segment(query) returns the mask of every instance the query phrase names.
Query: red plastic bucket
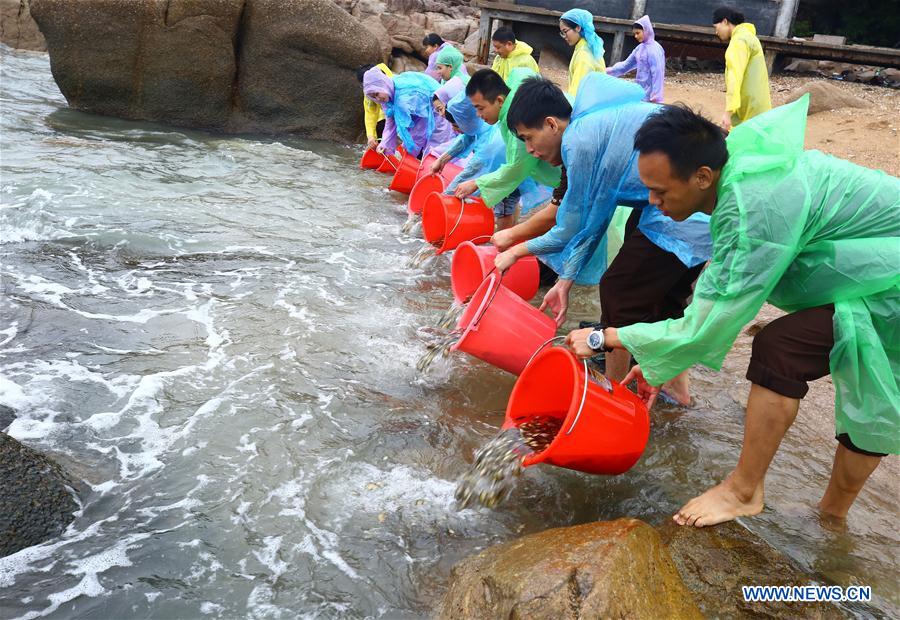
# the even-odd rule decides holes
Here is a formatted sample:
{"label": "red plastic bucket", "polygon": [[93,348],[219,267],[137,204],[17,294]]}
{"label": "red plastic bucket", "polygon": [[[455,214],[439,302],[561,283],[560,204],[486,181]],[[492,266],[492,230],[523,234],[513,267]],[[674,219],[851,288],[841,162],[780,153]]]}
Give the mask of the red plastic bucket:
{"label": "red plastic bucket", "polygon": [[463,167],[450,163],[448,163],[442,168],[441,175],[445,180],[448,184],[453,181],[456,176],[463,170]]}
{"label": "red plastic bucket", "polygon": [[616,475],[628,471],[640,458],[648,442],[650,424],[648,412],[643,402],[627,388],[600,375],[591,375],[585,361],[579,361],[567,348],[549,347],[538,352],[522,372],[513,389],[507,407],[504,428],[516,427],[536,416],[553,416],[563,420],[561,429],[546,449],[523,459],[523,466],[545,463],[594,474]]}
{"label": "red plastic bucket", "polygon": [[410,192],[408,203],[408,212],[412,214],[421,213],[426,197],[434,192],[441,193],[444,191],[446,184],[445,180],[440,175],[428,174],[420,177]]}
{"label": "red plastic bucket", "polygon": [[464,330],[462,336],[450,349],[462,351],[516,375],[521,373],[532,356],[542,345],[555,336],[557,326],[553,319],[542,313],[500,283],[500,277],[495,273],[488,275],[474,293],[471,300],[459,320],[457,327]]}
{"label": "red plastic bucket", "polygon": [[462,201],[455,197],[433,192],[427,196],[424,202],[422,212],[423,233],[426,241],[438,247],[437,255],[454,249],[461,243],[479,238],[486,240],[494,233],[494,213],[478,198]]}
{"label": "red plastic bucket", "polygon": [[401,156],[396,154],[390,157],[386,156],[383,156],[383,160],[376,170],[378,172],[389,174],[395,174],[397,170]]}
{"label": "red plastic bucket", "polygon": [[378,169],[383,164],[385,157],[383,154],[379,153],[373,148],[368,148],[362,156],[360,162],[360,169]]}
{"label": "red plastic bucket", "polygon": [[420,161],[406,152],[401,159],[394,176],[389,186],[390,190],[406,194],[410,193],[415,183]]}
{"label": "red plastic bucket", "polygon": [[[476,245],[468,240],[462,243],[455,249],[451,262],[451,287],[455,300],[462,303],[469,299],[487,275],[494,270],[494,260],[499,251],[492,245]],[[536,294],[539,288],[540,272],[537,260],[534,256],[526,256],[516,261],[502,276],[502,285],[529,302]]]}
{"label": "red plastic bucket", "polygon": [[431,174],[431,167],[438,158],[438,156],[434,155],[433,152],[429,152],[422,160],[418,170],[416,180],[420,180],[425,175]]}

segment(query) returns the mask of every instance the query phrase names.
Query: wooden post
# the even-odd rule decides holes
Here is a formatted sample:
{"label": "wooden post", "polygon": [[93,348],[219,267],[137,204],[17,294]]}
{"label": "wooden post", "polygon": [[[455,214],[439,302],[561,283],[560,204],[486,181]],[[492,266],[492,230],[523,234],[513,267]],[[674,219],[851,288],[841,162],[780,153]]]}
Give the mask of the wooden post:
{"label": "wooden post", "polygon": [[489,53],[489,49],[491,33],[491,18],[487,10],[482,8],[479,25],[479,39],[477,59],[478,63],[483,64],[487,64]]}
{"label": "wooden post", "polygon": [[[799,6],[799,0],[781,0],[779,10],[774,29],[773,36],[783,38],[788,38]],[[766,51],[765,56],[768,73],[771,75],[777,54],[775,51]]]}
{"label": "wooden post", "polygon": [[[610,57],[610,65],[620,62],[622,59],[624,44],[626,33],[618,30],[615,34]],[[631,16],[633,20],[639,19],[645,12],[647,0],[633,0]]]}

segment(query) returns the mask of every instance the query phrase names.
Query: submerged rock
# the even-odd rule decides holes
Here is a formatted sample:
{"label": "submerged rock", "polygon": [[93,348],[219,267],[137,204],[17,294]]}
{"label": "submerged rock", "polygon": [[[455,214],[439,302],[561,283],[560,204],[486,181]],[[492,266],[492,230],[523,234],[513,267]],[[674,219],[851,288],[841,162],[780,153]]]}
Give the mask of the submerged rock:
{"label": "submerged rock", "polygon": [[5,405],[0,405],[0,431],[2,431],[9,427],[16,418],[16,410],[12,408]]}
{"label": "submerged rock", "polygon": [[377,39],[356,20],[329,0],[50,0],[31,0],[31,12],[46,39],[54,78],[72,108],[92,113],[229,132],[291,132],[307,137],[350,141],[362,130],[361,89],[353,71],[361,64],[381,61],[381,51]]}
{"label": "submerged rock", "polygon": [[3,433],[0,433],[0,557],[5,556],[60,535],[74,518],[73,514],[78,508],[71,490],[73,483],[61,468],[54,462]]}
{"label": "submerged rock", "polygon": [[601,522],[548,530],[493,547],[463,561],[454,568],[449,589],[437,610],[436,617],[444,619],[471,618],[527,618],[531,620],[547,619],[604,618],[654,619],[663,618],[701,618],[700,613],[689,592],[682,582],[657,532],[647,524],[634,519],[620,519],[610,522]]}
{"label": "submerged rock", "polygon": [[685,584],[693,594],[704,616],[719,618],[843,618],[845,613],[830,603],[765,603],[744,601],[741,586],[756,585],[785,586],[803,586],[819,580],[801,570],[787,558],[738,523],[731,522],[711,527],[700,528],[681,526],[669,521],[658,529]]}

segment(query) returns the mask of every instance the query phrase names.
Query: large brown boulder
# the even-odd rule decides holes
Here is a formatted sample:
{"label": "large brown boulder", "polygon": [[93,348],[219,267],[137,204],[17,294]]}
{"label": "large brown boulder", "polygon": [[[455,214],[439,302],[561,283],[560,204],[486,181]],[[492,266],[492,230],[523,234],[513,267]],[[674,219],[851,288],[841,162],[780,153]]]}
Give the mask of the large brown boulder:
{"label": "large brown boulder", "polygon": [[46,51],[46,42],[37,25],[31,16],[29,0],[0,0],[0,42],[14,48],[35,51]]}
{"label": "large brown boulder", "polygon": [[71,107],[93,113],[231,132],[294,132],[307,137],[344,140],[355,139],[361,127],[360,88],[353,71],[358,65],[382,59],[377,41],[363,26],[329,0],[78,0],[31,0],[32,13],[47,41],[54,78]]}
{"label": "large brown boulder", "polygon": [[658,529],[685,585],[692,591],[705,617],[726,618],[787,619],[792,618],[817,619],[844,618],[844,614],[831,603],[765,603],[744,601],[741,587],[750,585],[799,586],[821,581],[804,572],[787,558],[736,522],[703,528],[679,526],[669,521]]}
{"label": "large brown boulder", "polygon": [[645,619],[671,618],[688,619],[701,617],[690,593],[682,583],[656,531],[648,525],[635,519],[619,519],[545,531],[490,548],[462,562],[454,568],[450,586],[436,613],[440,619],[500,619],[519,618],[557,620],[584,618],[614,618]]}
{"label": "large brown boulder", "polygon": [[793,90],[786,96],[786,103],[794,101],[806,94],[810,94],[810,100],[808,114],[814,114],[819,112],[844,108],[862,108],[871,107],[868,102],[845,91],[839,87],[821,80],[816,80]]}

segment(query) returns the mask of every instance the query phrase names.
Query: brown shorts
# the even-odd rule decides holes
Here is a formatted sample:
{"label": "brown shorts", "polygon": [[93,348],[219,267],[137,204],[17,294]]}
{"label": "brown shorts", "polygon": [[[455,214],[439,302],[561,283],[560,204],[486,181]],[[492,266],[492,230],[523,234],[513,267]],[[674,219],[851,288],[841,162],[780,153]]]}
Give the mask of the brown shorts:
{"label": "brown shorts", "polygon": [[[802,399],[808,392],[808,382],[830,374],[829,356],[834,343],[833,332],[833,304],[798,311],[772,321],[754,337],[751,357],[746,376],[750,382],[790,398]],[[841,434],[836,439],[851,451],[871,456],[884,456],[884,454],[869,452],[855,446],[847,434]]]}
{"label": "brown shorts", "polygon": [[601,323],[603,327],[622,327],[638,323],[681,318],[692,293],[692,287],[703,268],[703,264],[690,268],[686,267],[676,255],[660,248],[635,229],[626,239],[618,254],[600,280]]}

